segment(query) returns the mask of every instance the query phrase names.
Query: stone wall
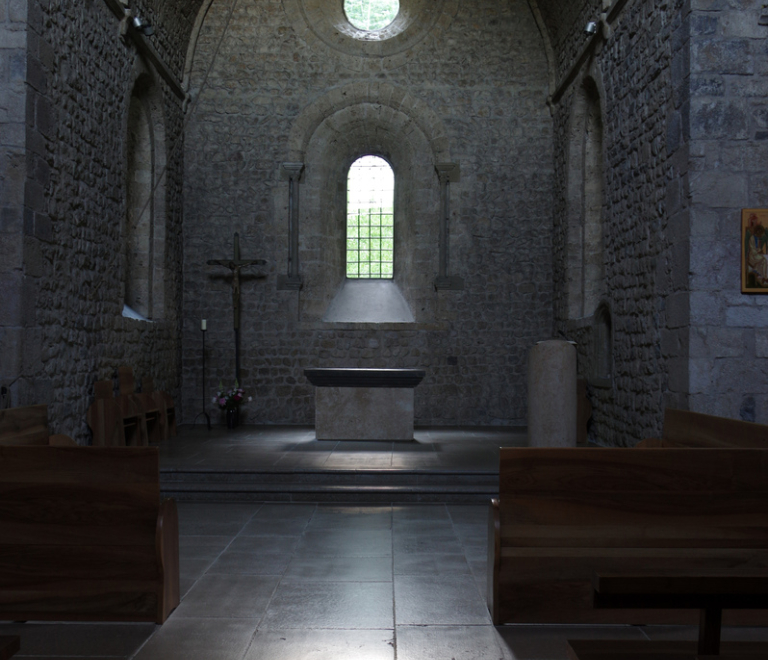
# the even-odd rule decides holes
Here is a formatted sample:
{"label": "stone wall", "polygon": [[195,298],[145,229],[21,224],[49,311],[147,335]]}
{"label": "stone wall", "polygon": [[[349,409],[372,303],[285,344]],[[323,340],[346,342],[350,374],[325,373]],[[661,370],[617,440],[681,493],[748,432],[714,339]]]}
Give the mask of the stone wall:
{"label": "stone wall", "polygon": [[[120,364],[133,365],[137,376],[152,375],[157,385],[174,393],[178,392],[181,231],[182,122],[181,101],[168,92],[160,78],[150,72],[162,100],[167,152],[165,258],[169,277],[165,319],[161,322],[141,322],[122,317],[124,271],[121,228],[125,212],[125,149],[128,103],[134,79],[147,68],[139,62],[135,48],[118,37],[118,21],[102,0],[29,1],[28,6],[28,42],[26,54],[26,171],[24,217],[24,253],[22,301],[26,311],[23,349],[24,371],[14,384],[14,406],[48,402],[51,431],[72,434],[80,443],[87,443],[90,435],[84,420],[96,378],[111,378]],[[175,36],[155,43],[180,76],[190,23],[166,24],[158,36],[169,33]],[[3,337],[3,351],[19,352],[18,339]],[[139,3],[140,10],[149,12],[151,8]]]}
{"label": "stone wall", "polygon": [[690,79],[690,190],[691,194],[690,309],[690,376],[691,406],[693,410],[764,423],[768,422],[768,295],[741,294],[740,264],[742,246],[740,236],[741,208],[768,208],[768,27],[768,10],[761,0],[746,0],[735,5],[723,3],[695,3],[691,18]]}
{"label": "stone wall", "polygon": [[[548,75],[544,45],[527,2],[412,0],[408,6],[415,22],[390,41],[365,43],[329,29],[321,4],[294,0],[243,0],[211,4],[197,41],[191,77],[192,102],[186,139],[183,362],[184,420],[191,421],[209,402],[220,380],[231,386],[234,375],[231,289],[224,270],[204,265],[207,259],[231,256],[234,231],[240,232],[243,258],[267,258],[266,279],[243,280],[242,384],[255,399],[243,409],[251,423],[312,423],[314,395],[301,370],[311,366],[425,367],[429,375],[416,391],[416,424],[525,424],[527,350],[538,340],[552,336],[551,232],[552,122],[546,103]],[[396,281],[412,308],[415,324],[323,323],[322,316],[344,278],[338,244],[343,245],[345,170],[355,157],[370,152],[386,156],[395,168],[397,192],[396,239],[404,242],[395,262]],[[438,271],[439,184],[433,165],[444,160],[460,164],[462,181],[451,184],[450,274],[464,278],[463,291],[435,290],[433,283]],[[288,183],[279,176],[281,163],[300,159],[307,167],[300,188],[300,254],[303,289],[298,292],[277,289],[277,277],[286,273],[288,250]],[[201,318],[207,318],[207,391],[201,395]]]}
{"label": "stone wall", "polygon": [[[683,336],[686,324],[685,199],[678,194],[688,169],[674,158],[681,147],[679,120],[680,99],[675,97],[675,56],[686,44],[687,23],[684,2],[659,3],[648,0],[630,0],[612,23],[610,36],[600,42],[575,82],[566,90],[555,111],[555,154],[557,191],[555,207],[555,310],[557,331],[579,343],[579,372],[589,380],[589,392],[594,408],[590,437],[601,444],[627,445],[660,432],[664,404],[685,407],[686,379],[679,374],[685,371],[687,344]],[[600,98],[603,133],[603,259],[605,275],[603,307],[610,311],[612,330],[612,372],[609,380],[597,373],[596,317],[570,319],[568,312],[568,226],[570,173],[570,145],[581,129],[570,125],[574,106],[585,80],[590,80]],[[568,53],[579,53],[578,39],[586,43],[582,14],[567,35],[560,25],[558,41]],[[568,69],[567,62],[561,62],[561,71]]]}

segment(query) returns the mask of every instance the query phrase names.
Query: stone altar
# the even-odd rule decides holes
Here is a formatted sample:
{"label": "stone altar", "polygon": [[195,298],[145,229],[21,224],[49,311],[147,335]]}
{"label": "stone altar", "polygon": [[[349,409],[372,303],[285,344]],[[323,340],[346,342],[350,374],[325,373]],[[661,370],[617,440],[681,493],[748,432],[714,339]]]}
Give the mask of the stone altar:
{"label": "stone altar", "polygon": [[407,369],[314,368],[303,371],[315,388],[315,421],[317,440],[359,440],[412,441],[414,424],[414,389],[426,375],[425,370]]}

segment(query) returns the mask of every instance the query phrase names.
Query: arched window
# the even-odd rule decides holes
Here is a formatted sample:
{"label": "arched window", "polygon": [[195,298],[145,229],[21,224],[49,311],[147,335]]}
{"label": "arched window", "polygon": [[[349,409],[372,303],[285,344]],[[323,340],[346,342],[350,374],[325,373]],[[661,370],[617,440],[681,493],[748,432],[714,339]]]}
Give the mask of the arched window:
{"label": "arched window", "polygon": [[344,0],[344,11],[350,23],[356,28],[367,31],[375,31],[383,29],[392,23],[397,16],[399,9],[399,0]]}
{"label": "arched window", "polygon": [[126,215],[122,231],[124,259],[124,315],[146,319],[162,319],[164,303],[164,240],[165,236],[164,135],[160,102],[153,95],[154,87],[145,79],[140,77],[131,96],[128,111],[126,154]]}
{"label": "arched window", "polygon": [[380,157],[369,155],[357,159],[350,168],[348,176],[347,201],[346,277],[356,279],[391,279],[394,275],[394,173],[388,162]]}

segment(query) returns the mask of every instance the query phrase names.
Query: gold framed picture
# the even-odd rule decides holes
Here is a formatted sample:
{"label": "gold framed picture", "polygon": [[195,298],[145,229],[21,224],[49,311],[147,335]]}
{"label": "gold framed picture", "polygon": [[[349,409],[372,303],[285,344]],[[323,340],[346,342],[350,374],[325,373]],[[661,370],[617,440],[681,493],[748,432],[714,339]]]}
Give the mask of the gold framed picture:
{"label": "gold framed picture", "polygon": [[742,293],[759,293],[768,294],[768,209],[743,209],[741,225],[741,286]]}

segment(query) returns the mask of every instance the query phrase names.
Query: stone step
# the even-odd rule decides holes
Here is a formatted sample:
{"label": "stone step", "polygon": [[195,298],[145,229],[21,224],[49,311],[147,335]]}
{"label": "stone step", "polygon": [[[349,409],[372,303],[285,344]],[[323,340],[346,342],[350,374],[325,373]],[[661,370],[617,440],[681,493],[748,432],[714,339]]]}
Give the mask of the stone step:
{"label": "stone step", "polygon": [[256,472],[234,471],[161,471],[161,492],[164,497],[173,497],[179,501],[284,501],[387,502],[436,502],[469,503],[485,502],[498,495],[498,475],[482,473],[407,472],[396,470],[378,470],[368,471],[340,470],[336,471],[272,471]]}

